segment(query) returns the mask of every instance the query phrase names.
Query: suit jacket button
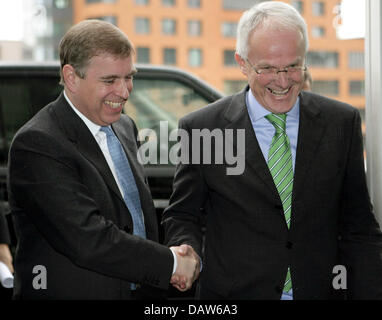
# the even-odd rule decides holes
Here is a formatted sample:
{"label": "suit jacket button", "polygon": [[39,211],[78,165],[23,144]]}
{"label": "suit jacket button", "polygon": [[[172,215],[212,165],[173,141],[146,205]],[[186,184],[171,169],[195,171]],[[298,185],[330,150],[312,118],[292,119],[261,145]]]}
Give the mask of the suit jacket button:
{"label": "suit jacket button", "polygon": [[292,249],[293,245],[293,243],[289,241],[286,243],[286,248],[288,249]]}

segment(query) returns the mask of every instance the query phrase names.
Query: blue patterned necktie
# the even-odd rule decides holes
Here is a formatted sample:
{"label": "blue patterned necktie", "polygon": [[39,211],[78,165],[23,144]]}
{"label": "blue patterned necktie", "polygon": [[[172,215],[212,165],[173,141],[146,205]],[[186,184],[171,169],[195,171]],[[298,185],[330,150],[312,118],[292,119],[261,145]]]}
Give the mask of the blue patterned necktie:
{"label": "blue patterned necktie", "polygon": [[146,238],[145,226],[143,221],[142,212],[139,194],[129,162],[125,153],[118,139],[111,128],[107,126],[108,127],[101,127],[100,131],[106,133],[107,140],[107,144],[115,169],[119,183],[123,191],[123,196],[125,203],[131,214],[133,222],[133,234],[141,237]]}

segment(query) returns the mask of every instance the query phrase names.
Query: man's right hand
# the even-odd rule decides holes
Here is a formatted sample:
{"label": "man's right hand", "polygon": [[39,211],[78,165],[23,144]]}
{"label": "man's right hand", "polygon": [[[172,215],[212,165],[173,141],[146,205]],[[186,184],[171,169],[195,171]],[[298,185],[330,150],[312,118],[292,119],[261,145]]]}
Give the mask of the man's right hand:
{"label": "man's right hand", "polygon": [[176,288],[181,291],[185,291],[190,289],[194,281],[198,278],[200,270],[200,259],[199,257],[191,246],[185,244],[175,247],[169,247],[176,254],[177,258],[177,267],[171,279],[170,283]]}
{"label": "man's right hand", "polygon": [[11,273],[14,273],[14,270],[12,262],[12,257],[8,244],[0,244],[0,261],[2,261],[9,269]]}

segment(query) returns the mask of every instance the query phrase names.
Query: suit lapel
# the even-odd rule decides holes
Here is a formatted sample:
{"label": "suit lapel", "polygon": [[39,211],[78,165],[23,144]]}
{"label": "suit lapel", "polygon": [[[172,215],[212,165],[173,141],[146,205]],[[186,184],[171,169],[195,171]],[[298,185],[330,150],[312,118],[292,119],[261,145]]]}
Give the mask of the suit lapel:
{"label": "suit lapel", "polygon": [[305,94],[300,94],[300,112],[299,127],[297,148],[294,178],[293,201],[298,200],[298,195],[302,193],[306,177],[312,162],[316,156],[316,152],[323,135],[325,127],[325,122],[320,112],[319,106],[318,106]]}
{"label": "suit lapel", "polygon": [[[245,156],[245,160],[246,170],[252,169],[250,174],[246,173],[246,175],[251,176],[251,174],[255,174],[267,187],[274,197],[279,197],[266,161],[264,157],[255,134],[247,109],[246,102],[246,95],[247,87],[246,89],[234,97],[225,114],[226,119],[230,121],[230,124],[225,128],[231,128],[235,130],[240,129],[245,129]],[[233,140],[234,150],[237,150],[236,141]]]}
{"label": "suit lapel", "polygon": [[[77,149],[87,160],[93,164],[102,176],[105,182],[112,191],[120,200],[126,206],[113,175],[99,146],[90,131],[85,124],[72,109],[62,93],[57,100],[54,109],[58,123],[70,141],[74,144]],[[119,121],[111,125],[121,143],[126,153],[128,159],[139,191],[142,209],[145,219],[147,238],[152,239],[157,239],[157,225],[155,219],[156,217],[150,191],[145,183],[143,169],[136,159],[136,143],[134,140],[134,129],[130,123]],[[132,226],[132,220],[131,215],[126,215],[127,220],[125,222]],[[131,126],[131,128],[123,127],[125,126]],[[128,133],[133,132],[131,136]]]}
{"label": "suit lapel", "polygon": [[[306,94],[300,94],[300,114],[298,138],[294,178],[293,197],[293,206],[299,206],[299,201],[298,196],[303,190],[305,181],[311,164],[316,155],[317,148],[322,138],[325,128],[325,122],[320,113],[319,107]],[[253,127],[247,111],[245,93],[246,95],[246,89],[234,97],[225,114],[225,118],[230,122],[226,128],[241,129],[245,129],[245,155],[246,170],[250,170],[251,173],[247,172],[246,175],[250,176],[254,173],[267,187],[275,199],[279,199],[279,195],[268,167],[266,160],[265,160],[253,129]],[[236,142],[233,140],[234,150],[237,150]]]}
{"label": "suit lapel", "polygon": [[123,198],[119,190],[118,186],[102,152],[99,146],[92,135],[88,129],[88,137],[84,136],[79,137],[77,146],[80,153],[85,157],[95,166],[102,176],[104,178],[105,182],[120,200],[124,202]]}
{"label": "suit lapel", "polygon": [[57,101],[58,103],[54,109],[57,116],[57,120],[70,141],[74,144],[79,152],[90,162],[95,166],[104,179],[105,182],[121,201],[123,201],[123,199],[112,173],[99,146],[90,131],[85,124],[72,109],[62,93]]}

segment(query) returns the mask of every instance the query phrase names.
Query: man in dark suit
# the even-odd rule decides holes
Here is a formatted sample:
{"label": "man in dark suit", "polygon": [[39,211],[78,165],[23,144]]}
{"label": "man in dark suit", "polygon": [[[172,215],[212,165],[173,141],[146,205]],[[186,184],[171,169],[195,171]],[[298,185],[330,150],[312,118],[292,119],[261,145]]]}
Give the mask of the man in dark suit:
{"label": "man in dark suit", "polygon": [[[183,118],[179,125],[191,136],[188,149],[182,145],[181,152],[189,151],[190,164],[179,163],[174,180],[174,190],[162,220],[168,245],[189,244],[202,259],[202,270],[197,292],[200,299],[326,299],[346,297],[350,299],[382,298],[381,232],[373,214],[365,179],[360,114],[354,107],[308,92],[301,92],[304,80],[305,58],[308,46],[306,24],[298,12],[286,3],[272,1],[259,4],[244,13],[238,25],[236,59],[249,84],[242,92],[224,98]],[[241,174],[227,175],[229,164],[203,164],[200,158],[206,150],[194,148],[199,144],[192,135],[202,129],[222,131],[223,142],[216,138],[211,151],[211,159],[217,156],[215,147],[220,145],[235,151],[238,157],[245,157],[245,167]],[[236,139],[223,133],[227,130],[245,130],[245,149],[241,150]],[[205,220],[205,247],[202,239]]]}
{"label": "man in dark suit", "polygon": [[191,282],[196,274],[198,260],[181,253],[182,247],[171,248],[158,244],[158,234],[155,209],[143,170],[137,159],[137,129],[131,118],[121,113],[133,87],[133,76],[136,71],[133,62],[133,47],[126,35],[110,23],[94,20],[86,20],[72,27],[60,41],[61,81],[65,89],[58,99],[45,107],[16,134],[10,149],[9,164],[9,199],[18,242],[15,258],[15,279],[14,298],[21,299],[135,299],[162,296],[163,290],[167,289],[172,276]]}

